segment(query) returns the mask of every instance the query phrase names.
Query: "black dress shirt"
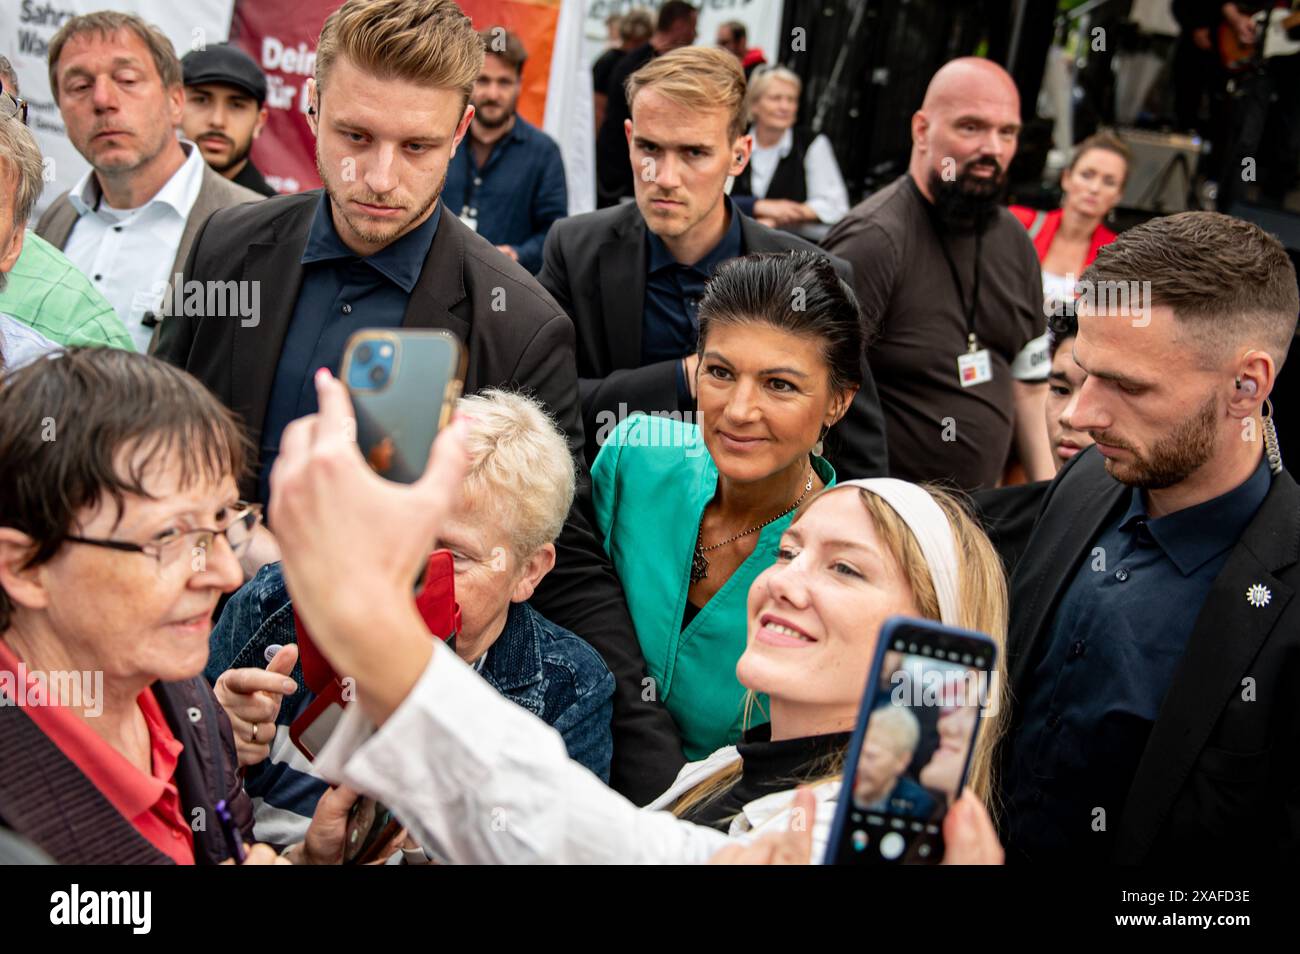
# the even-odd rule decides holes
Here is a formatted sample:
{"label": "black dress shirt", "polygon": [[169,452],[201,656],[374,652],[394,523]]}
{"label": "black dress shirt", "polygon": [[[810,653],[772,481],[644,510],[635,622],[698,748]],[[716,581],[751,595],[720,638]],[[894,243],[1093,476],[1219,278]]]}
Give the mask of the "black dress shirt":
{"label": "black dress shirt", "polygon": [[[680,264],[657,235],[647,229],[647,274],[643,316],[641,366],[668,360],[678,360],[695,351],[699,332],[698,306],[708,280],[719,265],[742,254],[742,239],[739,217],[729,199],[725,198],[729,223],[726,232],[714,248],[692,265]],[[679,375],[679,400],[683,399],[682,390],[688,386],[683,376]],[[688,406],[693,406],[688,389],[683,397]]]}
{"label": "black dress shirt", "polygon": [[346,341],[355,331],[365,328],[396,328],[402,325],[409,297],[419,277],[437,229],[442,207],[440,202],[426,222],[374,254],[362,257],[347,247],[339,237],[332,221],[328,194],[322,191],[300,262],[305,266],[302,285],[277,365],[262,433],[260,500],[269,501],[269,474],[278,452],[281,433],[292,420],[317,411],[314,372],[324,366],[337,376]]}
{"label": "black dress shirt", "polygon": [[1109,857],[1134,774],[1210,587],[1269,491],[1272,475],[1263,459],[1251,477],[1232,491],[1206,502],[1153,520],[1147,514],[1142,491],[1134,487],[1128,511],[1101,532],[1064,593],[1022,699],[1022,714],[1003,784],[1009,855],[1038,863],[1065,860],[1103,862]]}

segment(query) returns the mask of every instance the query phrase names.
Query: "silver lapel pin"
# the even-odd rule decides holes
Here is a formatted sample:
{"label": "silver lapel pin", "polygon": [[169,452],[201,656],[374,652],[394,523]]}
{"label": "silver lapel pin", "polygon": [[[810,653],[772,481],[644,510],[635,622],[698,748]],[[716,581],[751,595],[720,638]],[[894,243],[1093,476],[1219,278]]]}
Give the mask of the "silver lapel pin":
{"label": "silver lapel pin", "polygon": [[1271,592],[1268,587],[1257,583],[1248,587],[1246,593],[1247,602],[1254,608],[1262,608],[1268,605],[1271,600]]}

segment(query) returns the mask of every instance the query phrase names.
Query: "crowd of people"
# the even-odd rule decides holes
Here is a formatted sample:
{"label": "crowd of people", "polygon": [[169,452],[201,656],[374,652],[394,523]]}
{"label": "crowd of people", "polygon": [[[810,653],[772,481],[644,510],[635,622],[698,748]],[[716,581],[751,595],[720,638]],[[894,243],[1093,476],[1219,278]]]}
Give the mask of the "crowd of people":
{"label": "crowd of people", "polygon": [[[742,23],[723,24],[714,47],[695,45],[697,9],[677,0],[618,24],[619,47],[595,64],[599,210],[569,217],[559,148],[515,111],[528,51],[500,26],[477,30],[452,0],[346,0],[322,25],[306,108],[322,189],[276,196],[249,156],[266,119],[266,80],[248,55],[224,43],[178,57],[163,33],[134,15],[106,11],[68,17],[49,46],[49,81],[70,139],[92,168],[31,223],[45,181],[14,73],[0,61],[0,694],[45,701],[0,708],[0,825],[59,863],[223,863],[241,854],[209,819],[227,812],[251,863],[340,864],[356,807],[374,798],[400,821],[374,855],[392,862],[821,862],[883,621],[900,614],[987,634],[999,649],[994,686],[958,797],[973,708],[949,705],[923,726],[906,708],[874,721],[849,792],[865,807],[906,786],[913,806],[942,806],[948,863],[1157,863],[1290,858],[1300,837],[1294,695],[1300,644],[1300,490],[1282,462],[1268,402],[1300,315],[1296,273],[1281,243],[1251,223],[1210,211],[1156,218],[1116,235],[1106,224],[1128,177],[1128,147],[1107,131],[1080,142],[1062,176],[1060,209],[1007,207],[1002,196],[1021,127],[1020,93],[1005,69],[973,56],[940,67],[912,117],[908,171],[852,208],[829,141],[798,123],[801,78],[748,47]],[[464,396],[414,484],[382,480],[359,451],[350,393],[337,378],[350,335],[373,328],[446,329],[465,344]],[[324,745],[308,755],[296,727],[322,707],[318,654],[347,685],[347,704]],[[426,616],[423,595],[449,565],[460,621],[452,639]],[[52,673],[95,673],[103,684],[88,700]]]}

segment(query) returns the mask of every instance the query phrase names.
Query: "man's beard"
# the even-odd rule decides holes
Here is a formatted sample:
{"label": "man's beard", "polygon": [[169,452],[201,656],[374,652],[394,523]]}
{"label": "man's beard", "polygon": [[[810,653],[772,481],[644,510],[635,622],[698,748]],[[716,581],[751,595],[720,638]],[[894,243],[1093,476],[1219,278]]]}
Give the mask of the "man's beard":
{"label": "man's beard", "polygon": [[[983,231],[996,215],[1006,181],[1005,172],[995,160],[971,162],[954,180],[947,179],[934,169],[930,171],[928,183],[938,217],[951,231]],[[991,166],[996,174],[986,179],[973,176],[970,170],[979,165]]]}
{"label": "man's beard", "polygon": [[475,120],[483,127],[489,129],[496,129],[506,124],[515,114],[514,104],[502,105],[502,112],[499,119],[489,120],[482,112],[476,112]]}
{"label": "man's beard", "polygon": [[354,220],[348,210],[347,204],[349,199],[375,205],[385,205],[385,199],[367,192],[347,197],[340,194],[325,171],[318,148],[316,152],[316,164],[319,176],[334,208],[339,209],[339,217],[357,236],[367,243],[386,246],[404,235],[412,229],[414,223],[421,221],[438,200],[445,186],[447,175],[446,169],[438,187],[427,199],[419,210],[397,224],[389,222],[383,231],[376,231]]}
{"label": "man's beard", "polygon": [[200,138],[222,138],[231,144],[230,158],[220,166],[209,164],[218,174],[223,174],[237,166],[249,156],[253,142],[251,136],[241,149],[230,137],[223,136],[219,137],[205,137]]}
{"label": "man's beard", "polygon": [[1147,489],[1163,489],[1182,482],[1198,470],[1213,456],[1217,444],[1216,419],[1218,415],[1217,400],[1212,395],[1196,412],[1172,428],[1170,432],[1153,444],[1145,454],[1139,454],[1133,447],[1102,432],[1092,431],[1087,432],[1098,442],[1127,450],[1134,458],[1126,463],[1107,458],[1105,465],[1110,476],[1127,485]]}

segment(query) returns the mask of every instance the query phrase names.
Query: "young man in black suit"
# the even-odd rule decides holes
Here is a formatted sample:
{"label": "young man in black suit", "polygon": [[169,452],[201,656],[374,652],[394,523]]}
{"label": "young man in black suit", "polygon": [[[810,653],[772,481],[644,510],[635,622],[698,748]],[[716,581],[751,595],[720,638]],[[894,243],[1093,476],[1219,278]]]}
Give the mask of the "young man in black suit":
{"label": "young man in black suit", "polygon": [[[749,253],[816,249],[801,238],[768,228],[743,215],[724,193],[727,179],[744,169],[752,146],[744,122],[744,75],[735,56],[716,48],[689,47],[666,53],[634,73],[628,87],[633,117],[624,123],[637,201],[556,222],[549,233],[538,278],[574,321],[577,332],[578,371],[589,460],[620,417],[632,412],[693,413],[699,300],[714,269],[726,260]],[[826,436],[826,454],[841,479],[887,475],[884,423],[871,374],[863,356],[864,381],[848,413]],[[845,282],[853,281],[850,265],[829,255]]]}
{"label": "young man in black suit", "polygon": [[1037,522],[1012,579],[1008,667],[1015,710],[1001,755],[1002,820],[1008,858],[1051,863],[1290,862],[1300,846],[1300,667],[1300,488],[1283,466],[1265,405],[1294,335],[1299,305],[1295,271],[1280,243],[1251,224],[1215,213],[1193,212],[1153,220],[1119,236],[1084,274],[1073,358],[1088,376],[1077,393],[1070,423],[1097,441],[1071,458],[1047,490]]}
{"label": "young man in black suit", "polygon": [[[467,393],[489,386],[526,390],[545,403],[564,430],[581,466],[582,437],[571,320],[530,275],[441,208],[439,197],[449,161],[475,115],[467,100],[484,58],[482,40],[452,0],[350,0],[326,20],[318,46],[315,79],[309,82],[309,120],[317,137],[317,164],[325,189],[279,198],[213,218],[195,242],[183,278],[204,288],[247,286],[260,309],[252,319],[205,312],[206,302],[165,319],[155,354],[193,373],[241,416],[259,450],[257,474],[241,488],[250,499],[267,501],[269,473],[289,421],[316,411],[312,375],[322,365],[336,373],[349,334],[362,327],[419,327],[452,330],[468,348]],[[557,545],[557,566],[533,598],[541,612],[592,643],[615,674],[613,786],[635,800],[648,801],[669,786],[684,761],[670,715],[644,691],[645,669],[621,589],[576,503]],[[264,539],[265,558],[275,559],[274,543]]]}

